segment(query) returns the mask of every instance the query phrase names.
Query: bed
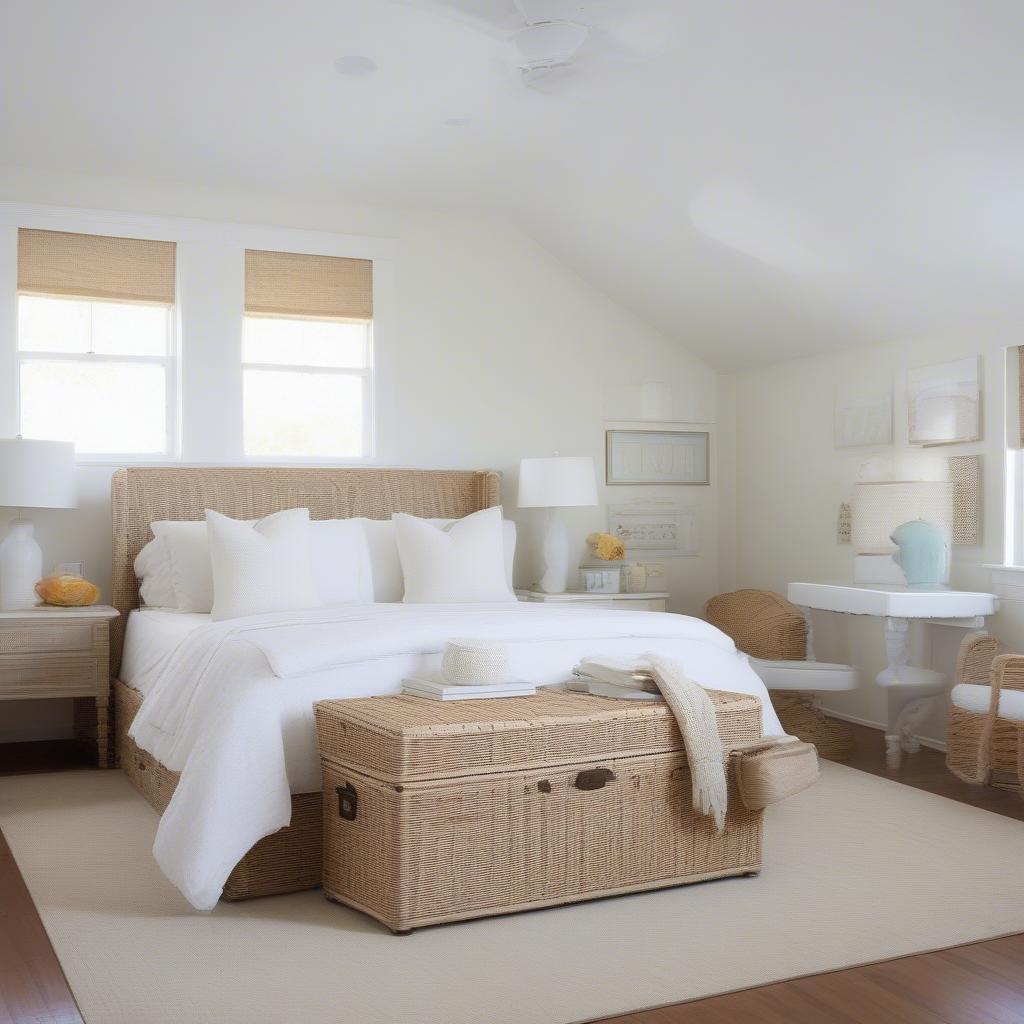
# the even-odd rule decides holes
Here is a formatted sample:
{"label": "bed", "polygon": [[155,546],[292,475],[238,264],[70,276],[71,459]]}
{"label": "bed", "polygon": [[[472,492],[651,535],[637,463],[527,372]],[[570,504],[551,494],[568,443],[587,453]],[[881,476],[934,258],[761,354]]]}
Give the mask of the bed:
{"label": "bed", "polygon": [[[455,519],[499,503],[499,479],[496,473],[468,471],[138,468],[119,471],[113,481],[114,602],[123,616],[111,641],[114,666],[115,746],[121,765],[140,792],[162,814],[153,853],[164,872],[197,909],[211,909],[220,898],[241,899],[317,887],[321,880],[321,793],[312,709],[314,701],[398,692],[403,677],[437,670],[446,638],[484,635],[505,642],[516,677],[550,685],[565,681],[577,660],[595,653],[630,659],[652,650],[683,661],[691,677],[707,687],[751,693],[761,698],[764,733],[782,732],[762,683],[728,637],[702,620],[662,613],[563,607],[516,602],[461,604],[360,603],[215,621],[209,617],[141,610],[132,560],[150,537],[149,524],[162,519],[200,519],[207,507],[241,519],[255,519],[285,508],[307,506],[314,518],[387,518],[396,510],[436,519]],[[125,652],[124,625],[131,616],[132,643]]]}
{"label": "bed", "polygon": [[[458,518],[500,502],[500,476],[497,472],[346,468],[330,469],[140,468],[119,469],[112,478],[113,559],[112,564],[112,602],[121,614],[111,625],[111,660],[116,758],[132,783],[160,814],[165,810],[178,783],[178,775],[163,766],[128,738],[128,729],[142,703],[142,694],[119,679],[128,614],[139,607],[139,586],[133,566],[136,555],[152,537],[149,523],[163,519],[201,520],[207,507],[237,518],[258,518],[285,508],[307,506],[313,518],[343,518],[359,516],[386,520],[397,510],[424,517]],[[321,881],[321,795],[319,791],[292,795],[292,824],[258,842],[233,870],[224,888],[223,899],[237,900],[318,887]]]}

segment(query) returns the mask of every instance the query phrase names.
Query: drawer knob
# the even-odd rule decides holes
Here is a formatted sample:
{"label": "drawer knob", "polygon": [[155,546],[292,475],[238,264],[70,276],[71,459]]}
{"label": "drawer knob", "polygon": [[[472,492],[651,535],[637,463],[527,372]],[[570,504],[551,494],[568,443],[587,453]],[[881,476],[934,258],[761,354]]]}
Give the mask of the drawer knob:
{"label": "drawer knob", "polygon": [[575,787],[584,791],[598,790],[603,788],[607,783],[615,778],[614,773],[608,768],[595,768],[579,772],[574,783]]}

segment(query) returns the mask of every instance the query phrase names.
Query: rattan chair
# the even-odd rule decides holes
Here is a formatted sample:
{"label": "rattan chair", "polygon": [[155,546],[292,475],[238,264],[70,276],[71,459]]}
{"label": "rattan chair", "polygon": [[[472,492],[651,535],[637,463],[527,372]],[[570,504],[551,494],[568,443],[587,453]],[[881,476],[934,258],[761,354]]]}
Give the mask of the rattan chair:
{"label": "rattan chair", "polygon": [[705,619],[731,637],[739,649],[750,656],[752,666],[764,680],[783,728],[789,733],[816,745],[821,756],[837,761],[848,758],[856,747],[852,730],[846,723],[826,716],[817,705],[813,695],[824,690],[837,691],[853,689],[858,685],[857,671],[849,666],[807,661],[807,625],[799,609],[777,594],[766,590],[746,589],[711,597],[705,608]]}
{"label": "rattan chair", "polygon": [[988,633],[972,633],[961,642],[947,728],[947,765],[952,774],[969,783],[1019,791],[1024,797],[1024,655],[1000,653],[999,642]]}

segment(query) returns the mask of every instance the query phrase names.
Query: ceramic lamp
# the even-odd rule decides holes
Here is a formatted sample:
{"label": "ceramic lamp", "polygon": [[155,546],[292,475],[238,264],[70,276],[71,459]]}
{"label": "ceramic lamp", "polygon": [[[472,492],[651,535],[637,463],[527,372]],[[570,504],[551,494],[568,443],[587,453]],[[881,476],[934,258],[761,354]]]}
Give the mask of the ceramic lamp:
{"label": "ceramic lamp", "polygon": [[543,572],[538,585],[545,593],[563,593],[567,589],[569,574],[569,541],[567,528],[554,510],[558,508],[592,506],[598,503],[594,462],[590,457],[554,457],[544,458],[525,458],[521,460],[519,480],[518,503],[521,508],[537,507],[549,509],[542,545]]}
{"label": "ceramic lamp", "polygon": [[[17,439],[0,439],[0,506],[19,508],[76,508],[74,445],[68,442]],[[42,552],[34,537],[34,524],[26,518],[15,518],[10,522],[8,534],[0,545],[0,607],[6,610],[29,608],[41,603],[34,586],[42,577]]]}

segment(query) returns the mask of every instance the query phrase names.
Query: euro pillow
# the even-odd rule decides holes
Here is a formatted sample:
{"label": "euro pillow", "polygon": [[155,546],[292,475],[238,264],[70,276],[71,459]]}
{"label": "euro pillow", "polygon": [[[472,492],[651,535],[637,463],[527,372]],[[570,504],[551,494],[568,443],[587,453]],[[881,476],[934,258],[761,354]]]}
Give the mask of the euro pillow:
{"label": "euro pillow", "polygon": [[310,559],[310,525],[308,508],[296,508],[275,513],[253,524],[232,519],[212,510],[206,511],[214,597],[211,613],[213,622],[273,612],[315,608],[323,605],[313,574]]}
{"label": "euro pillow", "polygon": [[[140,552],[134,563],[136,575],[140,581],[140,595],[146,606],[189,612],[210,613],[215,599],[207,525],[205,521],[158,521],[150,524],[155,537]],[[373,601],[373,581],[369,547],[360,519],[310,520],[310,563],[323,603],[332,606],[348,603],[369,603]],[[250,526],[255,520],[245,520]]]}
{"label": "euro pillow", "polygon": [[[396,528],[393,520],[373,520],[364,518],[359,520],[365,531],[372,572],[372,600],[381,603],[402,602],[404,587],[402,567],[396,540]],[[509,589],[513,587],[514,558],[517,540],[516,522],[506,519],[502,521],[504,555],[506,579]],[[461,520],[433,518],[420,520],[445,529]]]}
{"label": "euro pillow", "polygon": [[501,507],[494,507],[474,513],[443,528],[413,516],[397,513],[392,517],[404,581],[403,603],[467,603],[516,601],[515,596],[506,579],[504,543]]}

